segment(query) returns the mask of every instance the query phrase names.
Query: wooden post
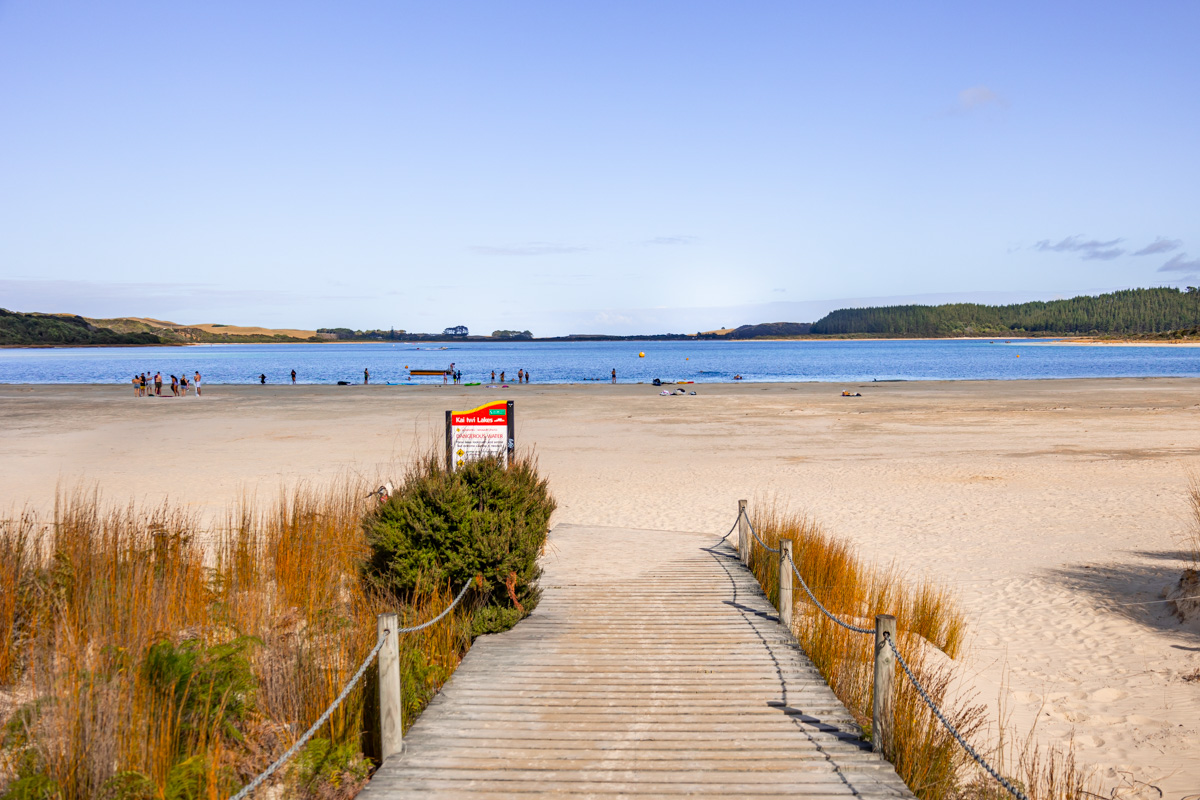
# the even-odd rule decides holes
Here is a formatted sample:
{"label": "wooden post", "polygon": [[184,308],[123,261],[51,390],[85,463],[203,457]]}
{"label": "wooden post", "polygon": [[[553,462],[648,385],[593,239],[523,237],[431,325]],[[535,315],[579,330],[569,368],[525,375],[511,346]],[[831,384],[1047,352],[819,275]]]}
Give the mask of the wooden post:
{"label": "wooden post", "polygon": [[748,522],[746,512],[747,501],[743,499],[738,501],[738,505],[739,555],[743,564],[749,567],[750,561],[749,533]]}
{"label": "wooden post", "polygon": [[449,473],[454,471],[454,457],[452,451],[452,411],[448,409],[445,412],[445,443],[446,465],[446,469]]}
{"label": "wooden post", "polygon": [[377,642],[385,636],[387,640],[378,654],[378,684],[381,763],[402,750],[402,701],[398,642],[399,619],[397,613],[384,613],[377,616]]}
{"label": "wooden post", "polygon": [[872,721],[872,749],[887,758],[891,752],[891,740],[893,728],[893,697],[892,684],[895,668],[895,657],[890,646],[885,640],[884,635],[888,634],[894,644],[896,640],[896,618],[890,615],[877,615],[875,630],[874,693]]}
{"label": "wooden post", "polygon": [[779,577],[779,619],[790,634],[792,630],[793,606],[792,581],[793,576],[792,565],[793,542],[789,540],[780,540]]}

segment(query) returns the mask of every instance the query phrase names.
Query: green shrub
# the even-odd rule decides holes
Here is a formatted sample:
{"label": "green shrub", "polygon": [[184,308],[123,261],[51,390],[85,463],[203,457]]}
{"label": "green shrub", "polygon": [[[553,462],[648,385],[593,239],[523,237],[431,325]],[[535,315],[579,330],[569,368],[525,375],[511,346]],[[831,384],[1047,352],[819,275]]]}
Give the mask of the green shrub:
{"label": "green shrub", "polygon": [[471,622],[471,633],[472,637],[490,633],[502,632],[509,629],[521,619],[522,615],[515,607],[503,607],[491,605],[479,609],[473,616]]}
{"label": "green shrub", "polygon": [[186,739],[205,731],[219,732],[235,740],[241,740],[241,735],[233,723],[241,721],[252,705],[256,682],[246,651],[260,641],[252,637],[240,637],[230,642],[207,646],[199,639],[186,640],[177,645],[165,639],[150,646],[142,666],[143,677],[164,697],[170,698],[181,725],[180,747],[186,747]]}
{"label": "green shrub", "polygon": [[361,753],[357,742],[353,741],[335,745],[328,739],[318,737],[309,742],[288,768],[288,779],[291,784],[289,796],[307,798],[314,800],[347,800],[355,796],[366,782],[372,764]]}
{"label": "green shrub", "polygon": [[57,782],[42,773],[19,778],[9,785],[8,789],[0,798],[4,800],[56,800],[62,796]]}
{"label": "green shrub", "polygon": [[381,589],[406,597],[429,585],[453,587],[455,591],[476,576],[483,576],[477,614],[482,626],[473,624],[474,633],[504,630],[534,609],[539,597],[536,581],[540,574],[537,560],[544,546],[550,517],[556,505],[531,456],[516,457],[507,469],[497,458],[470,461],[455,472],[447,471],[439,454],[423,458],[409,470],[396,493],[364,522],[372,554],[368,564],[368,579]]}

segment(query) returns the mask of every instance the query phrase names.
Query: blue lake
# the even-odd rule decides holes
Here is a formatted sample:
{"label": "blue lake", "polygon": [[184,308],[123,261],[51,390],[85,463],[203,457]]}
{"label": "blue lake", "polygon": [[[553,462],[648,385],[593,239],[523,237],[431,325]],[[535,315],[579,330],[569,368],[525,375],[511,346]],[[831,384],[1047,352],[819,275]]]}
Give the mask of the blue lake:
{"label": "blue lake", "polygon": [[[816,381],[1031,379],[1102,377],[1200,376],[1200,349],[1187,347],[1061,346],[1032,341],[892,340],[888,341],[762,341],[758,342],[680,341],[532,343],[465,343],[442,346],[389,343],[217,345],[166,347],[0,349],[0,383],[128,383],[133,373],[161,371],[164,375],[200,372],[206,383],[256,383],[261,372],[273,384],[288,381],[291,369],[297,370],[299,383],[361,382],[364,368],[370,368],[373,383],[408,383],[408,369],[445,369],[452,361],[466,382],[490,380],[491,370],[513,382],[518,369],[530,370],[534,383],[568,383],[609,380],[610,370],[616,368],[620,384],[655,379],[730,382],[739,374],[749,382]],[[441,378],[413,378],[411,383],[441,383]]]}

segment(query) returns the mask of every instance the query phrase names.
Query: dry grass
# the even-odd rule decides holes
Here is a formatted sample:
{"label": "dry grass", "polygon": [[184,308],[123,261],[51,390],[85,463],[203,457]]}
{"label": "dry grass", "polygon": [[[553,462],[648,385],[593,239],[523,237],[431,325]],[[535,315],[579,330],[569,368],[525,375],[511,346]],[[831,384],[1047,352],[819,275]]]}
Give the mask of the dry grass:
{"label": "dry grass", "polygon": [[1188,498],[1189,522],[1184,535],[1184,545],[1190,557],[1192,569],[1200,569],[1200,475],[1189,474]]}
{"label": "dry grass", "polygon": [[[832,613],[859,627],[873,628],[875,615],[888,614],[897,617],[897,645],[915,674],[955,727],[978,749],[1012,770],[1003,772],[1023,787],[1030,800],[1080,800],[1084,795],[1086,776],[1075,764],[1072,750],[1042,753],[1030,735],[1018,749],[1006,745],[1003,739],[994,747],[980,747],[979,739],[985,730],[984,706],[954,698],[955,678],[954,660],[962,650],[967,622],[955,595],[927,580],[908,581],[892,566],[881,567],[864,563],[848,542],[831,536],[810,518],[783,511],[774,503],[753,517],[758,535],[773,548],[782,540],[792,540],[795,564],[816,596]],[[948,800],[998,798],[1006,791],[980,770],[928,708],[901,671],[894,680],[894,730],[887,754],[903,780],[921,800]],[[855,633],[833,623],[814,606],[798,584],[793,589],[794,606],[793,629],[803,649],[869,737],[873,699],[873,636]],[[778,606],[778,559],[755,546],[750,565],[771,601]]]}
{"label": "dry grass", "polygon": [[[361,528],[365,487],[346,481],[322,491],[303,486],[264,508],[243,500],[216,534],[201,530],[196,519],[176,506],[108,508],[96,494],[75,493],[58,498],[53,521],[43,522],[30,514],[0,524],[0,701],[0,790],[73,798],[118,797],[222,797],[235,790],[279,755],[327,707],[375,643],[375,614],[399,607],[410,620],[425,619],[448,604],[447,587],[432,587],[402,602],[366,588],[359,575],[366,548]],[[355,690],[318,735],[341,755],[336,770],[323,758],[320,773],[291,770],[287,796],[350,797],[367,772],[360,752],[370,749],[368,686]],[[466,648],[466,615],[456,613],[424,633],[401,640],[408,722],[454,669]]]}

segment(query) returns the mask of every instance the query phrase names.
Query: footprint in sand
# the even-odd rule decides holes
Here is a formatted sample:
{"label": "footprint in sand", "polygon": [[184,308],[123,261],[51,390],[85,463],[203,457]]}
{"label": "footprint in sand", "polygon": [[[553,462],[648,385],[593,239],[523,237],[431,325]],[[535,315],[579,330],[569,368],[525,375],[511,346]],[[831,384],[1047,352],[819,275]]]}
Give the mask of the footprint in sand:
{"label": "footprint in sand", "polygon": [[1109,703],[1118,701],[1124,699],[1129,696],[1127,692],[1113,688],[1105,688],[1093,692],[1086,698],[1092,702]]}

